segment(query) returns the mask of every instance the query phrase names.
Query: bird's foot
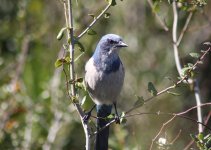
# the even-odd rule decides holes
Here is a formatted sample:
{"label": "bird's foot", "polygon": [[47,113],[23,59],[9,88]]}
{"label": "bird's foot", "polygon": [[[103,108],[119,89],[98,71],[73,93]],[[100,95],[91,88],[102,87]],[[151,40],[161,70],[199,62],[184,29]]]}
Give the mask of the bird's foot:
{"label": "bird's foot", "polygon": [[117,114],[117,116],[115,116],[115,120],[116,124],[120,124],[120,118]]}
{"label": "bird's foot", "polygon": [[83,118],[84,123],[87,124],[91,116],[91,113],[96,106],[95,104],[87,113],[85,111],[85,114]]}
{"label": "bird's foot", "polygon": [[83,118],[83,122],[87,124],[91,116],[91,111],[90,111],[86,113],[85,114]]}

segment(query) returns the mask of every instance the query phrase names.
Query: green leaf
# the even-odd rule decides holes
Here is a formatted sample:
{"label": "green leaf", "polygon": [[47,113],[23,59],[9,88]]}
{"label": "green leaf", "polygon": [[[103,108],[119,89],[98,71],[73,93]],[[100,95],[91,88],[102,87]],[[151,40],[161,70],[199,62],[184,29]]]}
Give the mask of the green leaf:
{"label": "green leaf", "polygon": [[70,57],[68,56],[66,56],[65,59],[65,63],[70,63],[71,61]]}
{"label": "green leaf", "polygon": [[181,76],[184,76],[182,77],[186,76],[189,71],[191,67],[185,67],[183,68],[182,68],[181,72]]}
{"label": "green leaf", "polygon": [[92,29],[89,29],[87,32],[88,35],[96,35],[98,33]]}
{"label": "green leaf", "polygon": [[94,19],[96,18],[94,14],[87,14]]}
{"label": "green leaf", "polygon": [[186,64],[189,66],[187,67],[193,67],[193,64],[191,63]]}
{"label": "green leaf", "polygon": [[173,92],[169,91],[167,91],[167,93],[175,96],[180,96],[180,94],[178,93]]}
{"label": "green leaf", "polygon": [[107,2],[112,6],[115,6],[117,4],[116,1],[117,0],[104,0]]}
{"label": "green leaf", "polygon": [[135,103],[134,102],[134,107],[140,107],[144,105],[144,99],[142,95],[141,97],[139,96],[135,95],[137,99]]}
{"label": "green leaf", "polygon": [[81,108],[82,106],[83,110],[87,111],[91,110],[89,109],[92,108],[94,105],[93,101],[91,99],[88,94],[87,92],[86,94],[82,99],[81,104]]}
{"label": "green leaf", "polygon": [[85,49],[82,43],[76,40],[75,42],[76,48],[77,49],[82,52],[85,52]]}
{"label": "green leaf", "polygon": [[190,53],[189,55],[194,58],[198,59],[200,56],[200,54],[196,53]]}
{"label": "green leaf", "polygon": [[66,58],[60,58],[56,60],[55,64],[54,64],[57,69],[59,67],[62,66],[62,64],[69,64],[71,60],[69,56],[64,57]]}
{"label": "green leaf", "polygon": [[155,87],[152,82],[149,82],[148,85],[148,91],[154,96],[156,96],[158,92],[157,91]]}
{"label": "green leaf", "polygon": [[60,67],[63,63],[61,59],[57,59],[54,65],[55,65],[56,68]]}
{"label": "green leaf", "polygon": [[108,17],[109,19],[111,14],[110,13],[105,13],[104,16],[104,18],[108,19]]}
{"label": "green leaf", "polygon": [[57,36],[57,40],[61,40],[64,34],[64,31],[68,28],[66,27],[65,27],[61,29]]}
{"label": "green leaf", "polygon": [[159,2],[155,1],[157,2],[154,2],[153,7],[153,12],[157,13],[158,11],[159,13],[160,9]]}
{"label": "green leaf", "polygon": [[114,119],[115,117],[115,115],[113,114],[111,114],[107,116],[106,119]]}
{"label": "green leaf", "polygon": [[197,136],[197,137],[199,140],[203,140],[204,139],[204,135],[201,133],[200,132]]}

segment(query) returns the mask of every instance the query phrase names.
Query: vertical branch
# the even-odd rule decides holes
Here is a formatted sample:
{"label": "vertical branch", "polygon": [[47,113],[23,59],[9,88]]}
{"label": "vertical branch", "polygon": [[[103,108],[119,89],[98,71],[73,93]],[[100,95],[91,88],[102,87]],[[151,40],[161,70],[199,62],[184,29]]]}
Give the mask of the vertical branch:
{"label": "vertical branch", "polygon": [[[198,80],[197,78],[194,82],[194,92],[197,106],[200,106],[201,104],[200,92]],[[202,112],[201,107],[197,107],[197,110],[198,122],[203,122],[202,117]],[[203,132],[203,128],[202,124],[198,124],[198,129],[199,133]]]}
{"label": "vertical branch", "polygon": [[176,65],[177,69],[178,72],[181,77],[182,67],[180,61],[178,52],[177,39],[177,32],[178,18],[178,14],[177,10],[176,1],[173,1],[172,5],[173,9],[173,19],[174,17],[173,21],[173,25],[172,34],[173,41],[174,55]]}
{"label": "vertical branch", "polygon": [[[70,78],[73,82],[75,79],[74,58],[74,38],[73,23],[72,8],[72,4],[71,0],[68,0],[68,20],[65,20],[69,22],[67,23],[68,27],[68,40],[70,39],[69,49],[70,53],[70,60],[71,58],[70,67]],[[75,103],[75,105],[80,116],[82,118],[84,117],[84,113],[81,108],[79,104],[77,103]],[[71,93],[72,97],[75,97],[76,96],[75,83],[74,81],[71,85]]]}
{"label": "vertical branch", "polygon": [[[182,30],[178,40],[177,39],[177,33],[178,19],[177,4],[175,0],[174,0],[172,4],[173,10],[173,19],[174,17],[173,24],[172,34],[173,42],[174,53],[175,61],[176,65],[178,73],[179,73],[180,77],[183,77],[181,76],[182,72],[182,68],[181,63],[179,58],[178,47],[181,41],[188,26],[193,14],[192,12],[190,13]],[[194,82],[194,90],[196,102],[196,105],[199,106],[201,105],[201,101],[199,92],[199,88],[197,78]],[[201,108],[199,107],[197,107],[197,117],[199,122],[202,122],[202,115]],[[198,129],[199,133],[202,132],[202,125],[200,124],[198,124]],[[189,82],[187,83],[193,83],[193,80],[191,79],[187,81]]]}
{"label": "vertical branch", "polygon": [[[69,14],[68,18],[69,16],[68,21],[69,21],[68,24],[69,28],[68,29],[69,31],[68,38],[70,38],[71,42],[69,45],[70,55],[71,60],[70,69],[70,78],[73,82],[75,80],[74,65],[74,40],[73,36],[74,34],[73,27],[73,23],[72,8],[72,4],[71,0],[68,0],[68,8]],[[75,83],[71,84],[71,92],[72,96],[75,96],[76,95],[75,90],[75,84],[73,84]]]}
{"label": "vertical branch", "polygon": [[153,4],[152,0],[147,0],[147,1],[155,15],[161,26],[165,31],[169,31],[169,29],[165,23],[157,13],[153,11]]}
{"label": "vertical branch", "polygon": [[[70,79],[73,81],[75,80],[75,76],[74,59],[74,43],[75,45],[73,22],[72,5],[72,1],[70,0],[67,1],[68,7],[68,13],[67,11],[68,17],[68,21],[67,19],[66,19],[68,26],[68,40],[70,40],[69,48],[70,54],[70,60],[71,58],[70,67]],[[89,124],[84,122],[83,119],[85,115],[82,109],[79,104],[80,103],[74,103],[79,114],[81,119],[81,122],[83,126],[85,134],[86,140],[86,150],[90,150],[91,148],[91,130]],[[71,95],[74,99],[76,95],[75,82],[72,83],[71,86]]]}

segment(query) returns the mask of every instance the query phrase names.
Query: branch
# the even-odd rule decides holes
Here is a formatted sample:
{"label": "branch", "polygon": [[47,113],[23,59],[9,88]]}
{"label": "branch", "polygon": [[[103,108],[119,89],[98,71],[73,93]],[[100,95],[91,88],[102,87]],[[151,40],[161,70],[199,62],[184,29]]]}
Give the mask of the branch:
{"label": "branch", "polygon": [[178,73],[179,73],[180,77],[181,77],[182,72],[182,68],[179,57],[177,43],[177,33],[178,17],[177,6],[175,5],[177,5],[175,0],[174,0],[172,4],[173,10],[173,26],[172,33],[173,43],[174,53],[175,61]]}
{"label": "branch", "polygon": [[[170,86],[157,93],[156,95],[144,100],[144,103],[148,102],[155,98],[156,97],[165,93],[171,90],[172,89],[174,89],[180,85],[184,81],[188,80],[189,76],[190,73],[196,69],[199,64],[201,64],[201,62],[205,57],[211,50],[211,46],[209,46],[207,50],[203,52],[203,54],[188,71],[186,74],[187,75],[185,75],[173,85]],[[136,105],[135,107],[133,107],[127,111],[126,110],[126,114],[127,114],[134,110],[138,108]]]}
{"label": "branch", "polygon": [[[173,14],[174,18],[173,25],[172,35],[173,41],[174,54],[176,66],[180,77],[182,77],[182,68],[181,63],[179,57],[178,51],[178,47],[181,41],[188,26],[193,14],[193,12],[190,13],[187,18],[184,26],[181,32],[179,39],[177,41],[177,30],[178,20],[177,5],[176,1],[173,1],[172,5],[173,9]],[[191,79],[186,81],[189,83],[195,83],[194,86],[194,90],[196,102],[196,105],[198,106],[202,103],[201,102],[199,91],[199,87],[197,79],[194,80],[194,81]],[[197,112],[198,121],[201,122],[202,122],[202,114],[201,109],[200,107],[197,107]],[[202,132],[202,125],[199,124],[198,130],[200,134],[201,130]]]}
{"label": "branch", "polygon": [[84,31],[79,35],[78,35],[77,39],[79,39],[84,35],[85,35],[90,28],[100,19],[107,10],[111,7],[111,3],[109,4],[108,4],[102,12],[96,17]]}
{"label": "branch", "polygon": [[[210,111],[204,122],[205,122],[205,125],[207,125],[209,120],[211,117],[211,111]],[[188,144],[184,149],[184,150],[188,150],[190,147],[194,142],[194,140],[191,140]],[[203,132],[205,128],[206,127],[203,127]]]}
{"label": "branch", "polygon": [[183,37],[185,32],[186,32],[188,26],[193,15],[193,12],[190,12],[186,20],[185,25],[184,25],[179,37],[177,41],[177,46],[179,46],[181,41]]}
{"label": "branch", "polygon": [[[132,114],[125,115],[124,117],[120,117],[121,119],[123,118],[127,118],[136,116],[145,115],[163,115],[174,116],[171,118],[163,124],[161,128],[156,136],[153,140],[153,142],[154,142],[163,130],[165,126],[171,122],[177,117],[182,118],[193,121],[194,122],[198,124],[202,124],[205,127],[211,131],[211,128],[205,124],[203,124],[203,123],[196,120],[192,118],[185,116],[183,115],[195,109],[197,109],[197,107],[203,107],[211,105],[211,103],[203,103],[205,104],[200,104],[202,105],[192,107],[182,112],[176,113],[172,113],[156,112],[144,112]],[[95,135],[103,130],[112,124],[115,123],[115,119],[112,119],[111,121],[97,131],[96,131],[92,134]],[[176,139],[176,138],[171,142],[172,144]],[[93,116],[91,117],[96,118],[97,118],[99,117]],[[103,119],[108,119],[106,118],[100,118]]]}
{"label": "branch", "polygon": [[[74,43],[75,45],[74,36],[73,20],[72,5],[72,1],[70,0],[67,1],[68,9],[68,13],[67,13],[69,18],[67,19],[65,20],[69,22],[66,22],[67,26],[68,24],[68,31],[67,29],[68,35],[68,40],[70,39],[69,49],[70,53],[70,60],[71,58],[70,67],[70,79],[73,81],[75,81],[75,77],[74,60]],[[75,106],[80,116],[82,125],[83,125],[84,130],[86,139],[86,150],[90,150],[91,148],[91,138],[90,136],[91,132],[91,128],[89,126],[87,122],[86,124],[83,120],[85,114],[79,104],[80,103],[74,103]],[[71,95],[73,99],[77,96],[76,95],[75,82],[71,84]],[[69,89],[68,91],[68,96],[69,94]],[[64,6],[65,8],[67,7],[65,6]],[[66,17],[67,18],[67,14]],[[66,10],[65,11],[66,13]]]}
{"label": "branch", "polygon": [[[194,85],[194,93],[196,101],[196,105],[198,106],[201,105],[201,99],[200,94],[199,83],[197,82],[200,82],[196,79],[195,78]],[[204,121],[202,119],[202,112],[201,107],[197,107],[197,113],[198,121],[200,122]],[[198,129],[199,133],[203,132],[203,126],[200,124],[199,123]]]}
{"label": "branch", "polygon": [[[165,31],[169,31],[169,29],[165,23],[163,20],[162,22],[162,20],[158,14],[154,11],[151,12],[155,12],[154,13],[161,26]],[[153,4],[152,0],[147,0],[147,1],[153,11]]]}
{"label": "branch", "polygon": [[205,103],[198,106],[195,106],[190,108],[185,111],[179,113],[173,114],[172,114],[171,113],[167,115],[172,115],[174,116],[171,118],[163,124],[161,128],[155,137],[154,137],[150,146],[150,150],[152,149],[154,142],[161,133],[165,127],[166,126],[171,122],[177,117],[181,117],[186,119],[199,123],[197,124],[202,124],[203,126],[207,128],[211,131],[211,128],[201,122],[198,121],[192,118],[186,116],[182,116],[185,114],[199,107],[201,107],[211,105],[211,103]]}

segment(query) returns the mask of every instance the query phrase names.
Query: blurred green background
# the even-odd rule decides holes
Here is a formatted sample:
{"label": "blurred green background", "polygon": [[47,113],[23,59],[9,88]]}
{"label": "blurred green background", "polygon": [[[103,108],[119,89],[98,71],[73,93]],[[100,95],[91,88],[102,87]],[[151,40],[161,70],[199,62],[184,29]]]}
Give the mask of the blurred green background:
{"label": "blurred green background", "polygon": [[[0,150],[7,150],[50,149],[77,150],[84,149],[85,142],[85,138],[78,114],[66,95],[65,77],[60,67],[57,70],[54,66],[56,59],[62,57],[62,46],[65,41],[58,41],[56,37],[61,28],[65,26],[63,4],[58,0],[20,0],[16,1],[12,0],[0,0],[0,119]],[[156,8],[157,13],[166,23],[170,30],[167,32],[162,29],[147,1],[134,0],[130,1],[117,1],[118,5],[108,10],[111,15],[109,19],[101,18],[93,28],[97,33],[97,35],[86,35],[79,41],[85,46],[85,53],[76,63],[76,74],[80,77],[84,77],[84,69],[85,63],[91,56],[100,37],[108,33],[113,33],[121,35],[129,47],[121,51],[121,58],[125,66],[126,74],[124,87],[118,102],[118,112],[127,111],[136,101],[135,94],[147,98],[151,96],[147,89],[148,82],[153,82],[159,92],[173,83],[166,78],[167,77],[177,80],[178,74],[176,70],[173,52],[172,39],[172,30],[171,32],[173,18],[172,7],[168,2],[164,1],[158,4]],[[109,147],[114,150],[148,150],[152,140],[160,129],[163,123],[168,120],[169,116],[143,115],[128,118],[127,124],[121,125],[112,125],[110,134]],[[187,55],[191,52],[200,51],[200,44],[206,41],[210,41],[211,31],[211,5],[209,1],[205,7],[196,10],[179,48],[182,63],[195,62]],[[195,105],[194,93],[188,85],[183,85],[174,91],[180,94],[180,96],[174,96],[167,94],[161,96],[148,103],[134,112],[181,112]],[[92,0],[87,1],[83,0],[73,1],[73,8],[75,35],[79,35],[93,19],[87,14],[99,14],[103,8],[108,4],[104,1]],[[191,141],[190,134],[197,134],[197,124],[188,120],[178,118],[169,124],[160,137],[166,137],[169,143],[173,140],[181,129],[181,133],[177,141],[169,148],[177,150],[182,149]],[[211,96],[211,55],[209,55],[199,70],[199,74],[202,103],[210,102]],[[189,12],[179,9],[179,31],[181,31]],[[202,108],[204,119],[210,110],[210,106]],[[197,119],[195,110],[187,114],[188,116]],[[153,149],[158,149],[156,142]],[[76,57],[81,53],[76,51]],[[207,126],[211,126],[211,121],[209,121]],[[208,133],[207,128],[204,133]],[[195,145],[191,147],[197,149]]]}

